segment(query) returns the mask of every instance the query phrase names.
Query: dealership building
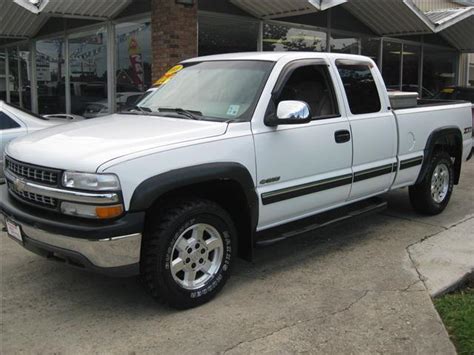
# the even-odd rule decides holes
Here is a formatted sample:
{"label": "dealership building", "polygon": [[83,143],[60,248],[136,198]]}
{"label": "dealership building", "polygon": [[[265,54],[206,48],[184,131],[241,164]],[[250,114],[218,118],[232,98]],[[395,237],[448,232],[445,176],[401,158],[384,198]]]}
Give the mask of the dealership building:
{"label": "dealership building", "polygon": [[389,89],[419,92],[421,96],[428,97],[450,85],[474,85],[474,52],[474,0],[455,1],[441,0],[16,0],[0,0],[0,99],[42,114],[65,113],[93,116],[102,112],[114,112],[141,95],[169,68],[181,60],[199,55],[249,51],[306,51],[360,54],[372,57],[379,67]]}

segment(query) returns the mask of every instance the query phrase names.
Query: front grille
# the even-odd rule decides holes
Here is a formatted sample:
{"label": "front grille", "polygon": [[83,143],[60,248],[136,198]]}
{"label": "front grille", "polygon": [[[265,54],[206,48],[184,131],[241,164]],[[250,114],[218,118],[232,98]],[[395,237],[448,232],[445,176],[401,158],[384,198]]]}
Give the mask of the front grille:
{"label": "front grille", "polygon": [[5,169],[8,170],[18,176],[26,179],[27,180],[36,182],[48,185],[57,186],[59,177],[59,171],[57,171],[36,166],[15,161],[7,157]]}
{"label": "front grille", "polygon": [[58,200],[54,198],[33,193],[26,191],[20,191],[16,189],[14,184],[8,182],[8,187],[11,192],[19,198],[27,202],[44,207],[54,209],[58,208]]}

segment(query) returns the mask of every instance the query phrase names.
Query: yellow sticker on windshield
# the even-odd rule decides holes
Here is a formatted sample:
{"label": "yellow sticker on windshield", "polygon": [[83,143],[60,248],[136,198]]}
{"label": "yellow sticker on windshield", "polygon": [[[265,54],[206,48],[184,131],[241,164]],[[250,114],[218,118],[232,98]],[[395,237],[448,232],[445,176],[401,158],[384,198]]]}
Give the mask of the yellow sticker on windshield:
{"label": "yellow sticker on windshield", "polygon": [[180,71],[185,67],[182,65],[176,65],[169,70],[158,80],[154,83],[154,86],[164,85],[165,84]]}
{"label": "yellow sticker on windshield", "polygon": [[453,93],[455,89],[453,88],[446,88],[442,90],[442,93],[452,94]]}

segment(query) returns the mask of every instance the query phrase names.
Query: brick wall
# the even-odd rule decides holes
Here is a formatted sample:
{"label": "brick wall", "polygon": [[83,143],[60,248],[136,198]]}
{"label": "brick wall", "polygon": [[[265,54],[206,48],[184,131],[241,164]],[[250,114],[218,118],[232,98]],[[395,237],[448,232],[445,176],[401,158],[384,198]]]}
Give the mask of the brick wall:
{"label": "brick wall", "polygon": [[174,0],[151,0],[152,44],[152,53],[153,57],[152,72],[153,81],[158,79],[171,67],[182,60],[197,56],[198,49],[197,32],[197,0],[195,6],[188,6],[176,4]]}

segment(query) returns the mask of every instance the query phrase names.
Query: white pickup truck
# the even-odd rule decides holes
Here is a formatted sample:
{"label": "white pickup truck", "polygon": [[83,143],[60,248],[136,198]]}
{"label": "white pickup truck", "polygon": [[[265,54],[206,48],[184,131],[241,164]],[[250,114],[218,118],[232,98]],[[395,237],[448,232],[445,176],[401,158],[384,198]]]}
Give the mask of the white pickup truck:
{"label": "white pickup truck", "polygon": [[366,57],[338,54],[286,53],[245,53],[205,57],[188,60],[175,67],[160,80],[161,86],[141,101],[131,112],[51,128],[14,141],[6,147],[5,166],[6,185],[2,188],[1,215],[9,236],[31,251],[82,268],[117,275],[140,275],[153,296],[177,308],[193,307],[208,301],[223,288],[236,257],[250,258],[255,245],[285,238],[360,214],[378,210],[386,205],[374,196],[408,186],[412,205],[419,213],[436,214],[444,210],[459,179],[462,163],[470,158],[472,146],[471,103],[419,101],[402,109],[393,108],[380,73],[372,60]]}

